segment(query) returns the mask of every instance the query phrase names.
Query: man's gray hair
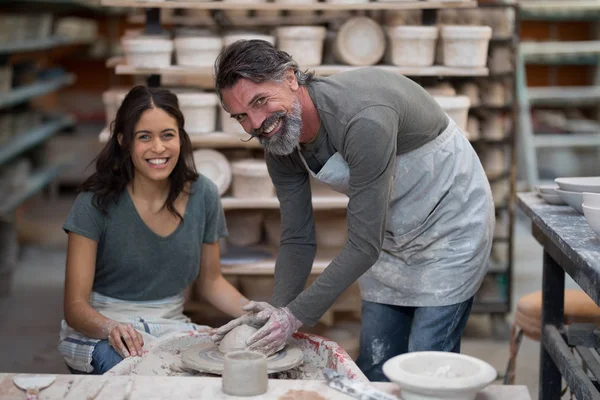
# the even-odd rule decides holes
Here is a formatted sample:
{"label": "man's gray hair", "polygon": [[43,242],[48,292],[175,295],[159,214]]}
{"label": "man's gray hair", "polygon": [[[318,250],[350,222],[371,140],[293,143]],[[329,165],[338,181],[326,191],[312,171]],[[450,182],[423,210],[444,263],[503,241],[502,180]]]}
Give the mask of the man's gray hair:
{"label": "man's gray hair", "polygon": [[234,86],[239,79],[244,78],[256,83],[260,83],[269,81],[280,82],[284,80],[286,71],[292,69],[300,85],[307,85],[314,77],[314,72],[300,71],[297,63],[288,53],[278,50],[268,42],[263,40],[239,40],[222,50],[215,62],[215,84],[217,93],[222,102],[222,90]]}

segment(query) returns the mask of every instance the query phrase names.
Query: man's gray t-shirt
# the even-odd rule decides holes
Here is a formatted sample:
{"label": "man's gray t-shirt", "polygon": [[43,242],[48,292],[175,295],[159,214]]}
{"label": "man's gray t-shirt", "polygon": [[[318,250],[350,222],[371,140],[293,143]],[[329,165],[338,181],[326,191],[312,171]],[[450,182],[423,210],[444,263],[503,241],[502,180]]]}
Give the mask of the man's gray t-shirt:
{"label": "man's gray t-shirt", "polygon": [[294,315],[307,325],[314,325],[325,312],[345,290],[373,265],[381,250],[396,156],[402,155],[435,139],[449,125],[448,117],[436,101],[420,86],[406,77],[375,68],[363,68],[323,78],[318,77],[307,86],[311,98],[317,109],[321,122],[317,137],[310,143],[301,146],[302,155],[313,172],[317,173],[332,155],[339,152],[350,168],[350,198],[347,210],[348,242],[341,252],[311,286],[303,292],[316,252],[316,242],[308,173],[297,151],[285,157],[266,153],[267,165],[281,205],[282,233],[275,271],[274,306],[288,306]]}
{"label": "man's gray t-shirt", "polygon": [[107,215],[104,215],[93,205],[93,192],[83,192],[78,195],[63,227],[66,232],[73,232],[98,242],[95,273],[92,290],[103,295],[127,301],[145,301],[162,299],[179,294],[194,281],[199,271],[202,243],[215,243],[220,238],[227,235],[226,223],[217,188],[208,178],[201,176],[191,184],[191,191],[182,220],[173,233],[165,237],[157,235],[145,224],[139,215],[127,190],[123,191],[117,202],[109,205]]}

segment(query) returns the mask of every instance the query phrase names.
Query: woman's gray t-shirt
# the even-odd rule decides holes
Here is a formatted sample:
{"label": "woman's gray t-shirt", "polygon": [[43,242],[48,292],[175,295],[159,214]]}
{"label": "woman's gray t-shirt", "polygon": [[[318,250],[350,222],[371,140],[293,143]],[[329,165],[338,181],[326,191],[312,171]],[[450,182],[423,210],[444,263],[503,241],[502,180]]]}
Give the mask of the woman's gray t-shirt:
{"label": "woman's gray t-shirt", "polygon": [[78,195],[63,227],[66,232],[73,232],[98,242],[95,273],[92,290],[103,295],[127,301],[144,301],[161,299],[179,294],[194,281],[199,271],[202,243],[215,243],[219,238],[227,236],[226,223],[217,188],[213,182],[201,175],[191,186],[191,191],[184,214],[184,219],[170,236],[162,237],[153,232],[143,221],[139,215],[127,190],[122,193],[117,202],[109,205],[107,215],[103,215],[93,204],[93,192],[83,192]]}

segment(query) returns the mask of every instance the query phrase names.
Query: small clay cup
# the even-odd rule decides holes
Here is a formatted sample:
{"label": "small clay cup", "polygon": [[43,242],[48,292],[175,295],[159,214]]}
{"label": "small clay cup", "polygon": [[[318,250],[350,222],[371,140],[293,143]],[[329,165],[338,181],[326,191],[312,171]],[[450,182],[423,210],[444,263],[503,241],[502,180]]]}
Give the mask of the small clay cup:
{"label": "small clay cup", "polygon": [[246,350],[241,350],[228,353],[224,355],[224,367],[222,375],[222,389],[224,393],[235,396],[254,396],[264,394],[267,390],[268,386],[267,363],[265,355],[258,352]]}

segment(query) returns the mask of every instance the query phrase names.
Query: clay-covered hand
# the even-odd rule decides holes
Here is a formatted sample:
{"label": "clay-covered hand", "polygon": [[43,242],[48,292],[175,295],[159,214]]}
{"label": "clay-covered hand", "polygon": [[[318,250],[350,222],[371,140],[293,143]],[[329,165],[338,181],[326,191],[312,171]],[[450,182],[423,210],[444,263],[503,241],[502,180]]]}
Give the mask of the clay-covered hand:
{"label": "clay-covered hand", "polygon": [[264,353],[267,357],[283,349],[286,344],[288,339],[303,325],[301,321],[295,317],[287,307],[275,309],[271,311],[268,320],[265,325],[247,340],[248,349]]}
{"label": "clay-covered hand", "polygon": [[143,337],[131,324],[114,323],[109,327],[108,340],[110,345],[124,358],[132,356],[141,355],[141,351],[144,344]]}
{"label": "clay-covered hand", "polygon": [[220,343],[223,338],[233,329],[241,325],[248,325],[259,329],[268,320],[271,313],[276,308],[266,302],[257,302],[251,301],[243,306],[242,310],[247,312],[247,313],[233,320],[217,329],[211,336],[211,340],[216,344]]}

